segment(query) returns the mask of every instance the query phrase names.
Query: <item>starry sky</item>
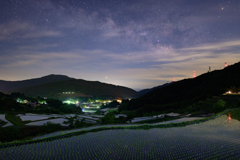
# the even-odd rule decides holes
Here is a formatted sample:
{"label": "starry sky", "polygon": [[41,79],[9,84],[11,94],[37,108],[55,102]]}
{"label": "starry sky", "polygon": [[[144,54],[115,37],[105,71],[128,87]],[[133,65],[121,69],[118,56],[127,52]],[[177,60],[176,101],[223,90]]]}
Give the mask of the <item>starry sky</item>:
{"label": "starry sky", "polygon": [[174,79],[179,80],[192,77],[194,71],[199,75],[208,71],[211,65],[211,70],[222,69],[226,60],[229,65],[239,61],[240,55],[240,1],[215,0],[96,0],[0,0],[0,80],[20,80],[39,77],[51,74],[58,74],[67,75],[74,78],[97,81],[126,86],[137,90],[161,85]]}

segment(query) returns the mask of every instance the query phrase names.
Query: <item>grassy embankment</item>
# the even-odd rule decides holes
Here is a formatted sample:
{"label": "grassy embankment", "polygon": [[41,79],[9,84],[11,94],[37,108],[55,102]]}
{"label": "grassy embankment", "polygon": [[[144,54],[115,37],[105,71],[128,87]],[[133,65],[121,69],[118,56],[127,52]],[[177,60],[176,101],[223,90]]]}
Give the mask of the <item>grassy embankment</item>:
{"label": "grassy embankment", "polygon": [[16,114],[6,114],[5,117],[7,120],[16,126],[23,126],[27,123],[32,122],[30,121],[22,121],[20,117],[15,115]]}

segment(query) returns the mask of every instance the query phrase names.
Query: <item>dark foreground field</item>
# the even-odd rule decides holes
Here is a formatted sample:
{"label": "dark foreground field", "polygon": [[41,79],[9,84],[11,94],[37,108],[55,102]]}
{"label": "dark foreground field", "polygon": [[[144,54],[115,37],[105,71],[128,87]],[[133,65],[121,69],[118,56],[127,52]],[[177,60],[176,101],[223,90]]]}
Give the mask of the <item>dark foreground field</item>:
{"label": "dark foreground field", "polygon": [[81,159],[166,159],[235,159],[240,159],[240,134],[240,121],[233,119],[229,119],[228,115],[223,115],[215,119],[207,121],[199,124],[195,124],[183,127],[165,128],[158,128],[146,130],[141,129],[133,130],[129,129],[121,130],[109,130],[92,133],[88,133],[81,135],[58,139],[51,141],[41,142],[5,148],[0,148],[0,159]]}

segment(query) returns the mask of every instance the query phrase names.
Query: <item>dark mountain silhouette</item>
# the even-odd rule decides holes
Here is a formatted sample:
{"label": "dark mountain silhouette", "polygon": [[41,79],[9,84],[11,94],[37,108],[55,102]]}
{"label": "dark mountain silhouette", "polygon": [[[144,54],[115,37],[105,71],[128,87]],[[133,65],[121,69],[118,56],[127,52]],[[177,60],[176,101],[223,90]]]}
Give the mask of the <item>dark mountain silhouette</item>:
{"label": "dark mountain silhouette", "polygon": [[124,110],[128,110],[135,111],[139,113],[143,113],[157,111],[162,111],[170,109],[174,109],[183,108],[195,102],[214,96],[221,95],[234,85],[236,88],[240,87],[240,62],[235,64],[227,67],[221,70],[217,70],[207,73],[205,73],[195,78],[186,79],[173,83],[170,85],[162,88],[156,89],[136,99],[134,99],[127,103],[123,105],[119,108],[120,111]]}
{"label": "dark mountain silhouette", "polygon": [[169,82],[171,83],[168,83],[154,87],[149,89],[144,89],[137,92],[141,95],[143,95],[147,93],[156,89],[165,87],[170,85],[174,82]]}
{"label": "dark mountain silhouette", "polygon": [[87,97],[112,98],[135,98],[139,96],[138,92],[126,87],[118,86],[110,84],[103,83],[96,81],[88,81],[80,79],[71,79],[69,80],[61,81],[50,83],[35,86],[18,89],[13,91],[14,92],[18,92],[23,93],[27,96],[31,96],[36,97],[38,96],[50,98],[57,98],[61,99],[70,98]]}
{"label": "dark mountain silhouette", "polygon": [[52,75],[43,76],[45,77],[31,79],[19,81],[8,81],[0,80],[0,92],[9,92],[22,88],[34,86],[44,84],[53,82],[62,81],[74,79],[64,75],[56,75],[50,74]]}

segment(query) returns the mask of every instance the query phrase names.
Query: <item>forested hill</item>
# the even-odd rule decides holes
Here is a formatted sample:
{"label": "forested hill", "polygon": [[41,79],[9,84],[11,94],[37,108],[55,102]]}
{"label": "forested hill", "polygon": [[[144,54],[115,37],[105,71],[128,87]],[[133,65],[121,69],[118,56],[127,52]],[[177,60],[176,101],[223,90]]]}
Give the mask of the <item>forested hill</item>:
{"label": "forested hill", "polygon": [[135,91],[132,89],[126,87],[103,83],[96,81],[88,81],[80,79],[74,79],[70,80],[56,82],[40,85],[16,90],[13,92],[18,92],[23,93],[28,96],[32,96],[34,97],[38,96],[52,98],[56,98],[63,99],[68,98],[89,97],[94,97],[105,98],[109,97],[114,98],[135,98],[139,96],[139,93]]}
{"label": "forested hill", "polygon": [[152,88],[140,90],[138,93],[141,95],[143,95],[147,93],[156,89],[165,87],[170,85],[174,82],[169,82],[171,83],[168,83],[158,86]]}
{"label": "forested hill", "polygon": [[8,81],[0,80],[0,92],[9,92],[22,88],[34,86],[43,84],[55,82],[68,80],[72,79],[74,79],[64,75],[55,75],[51,74],[53,75],[43,76],[45,77],[31,79],[19,81]]}
{"label": "forested hill", "polygon": [[227,67],[221,70],[217,70],[207,73],[205,73],[195,78],[185,79],[174,83],[168,86],[158,89],[156,89],[148,93],[121,106],[119,110],[129,110],[136,111],[139,113],[143,113],[156,111],[160,111],[172,108],[173,109],[181,108],[200,100],[217,95],[220,95],[224,93],[233,86],[240,87],[240,62],[235,64]]}

